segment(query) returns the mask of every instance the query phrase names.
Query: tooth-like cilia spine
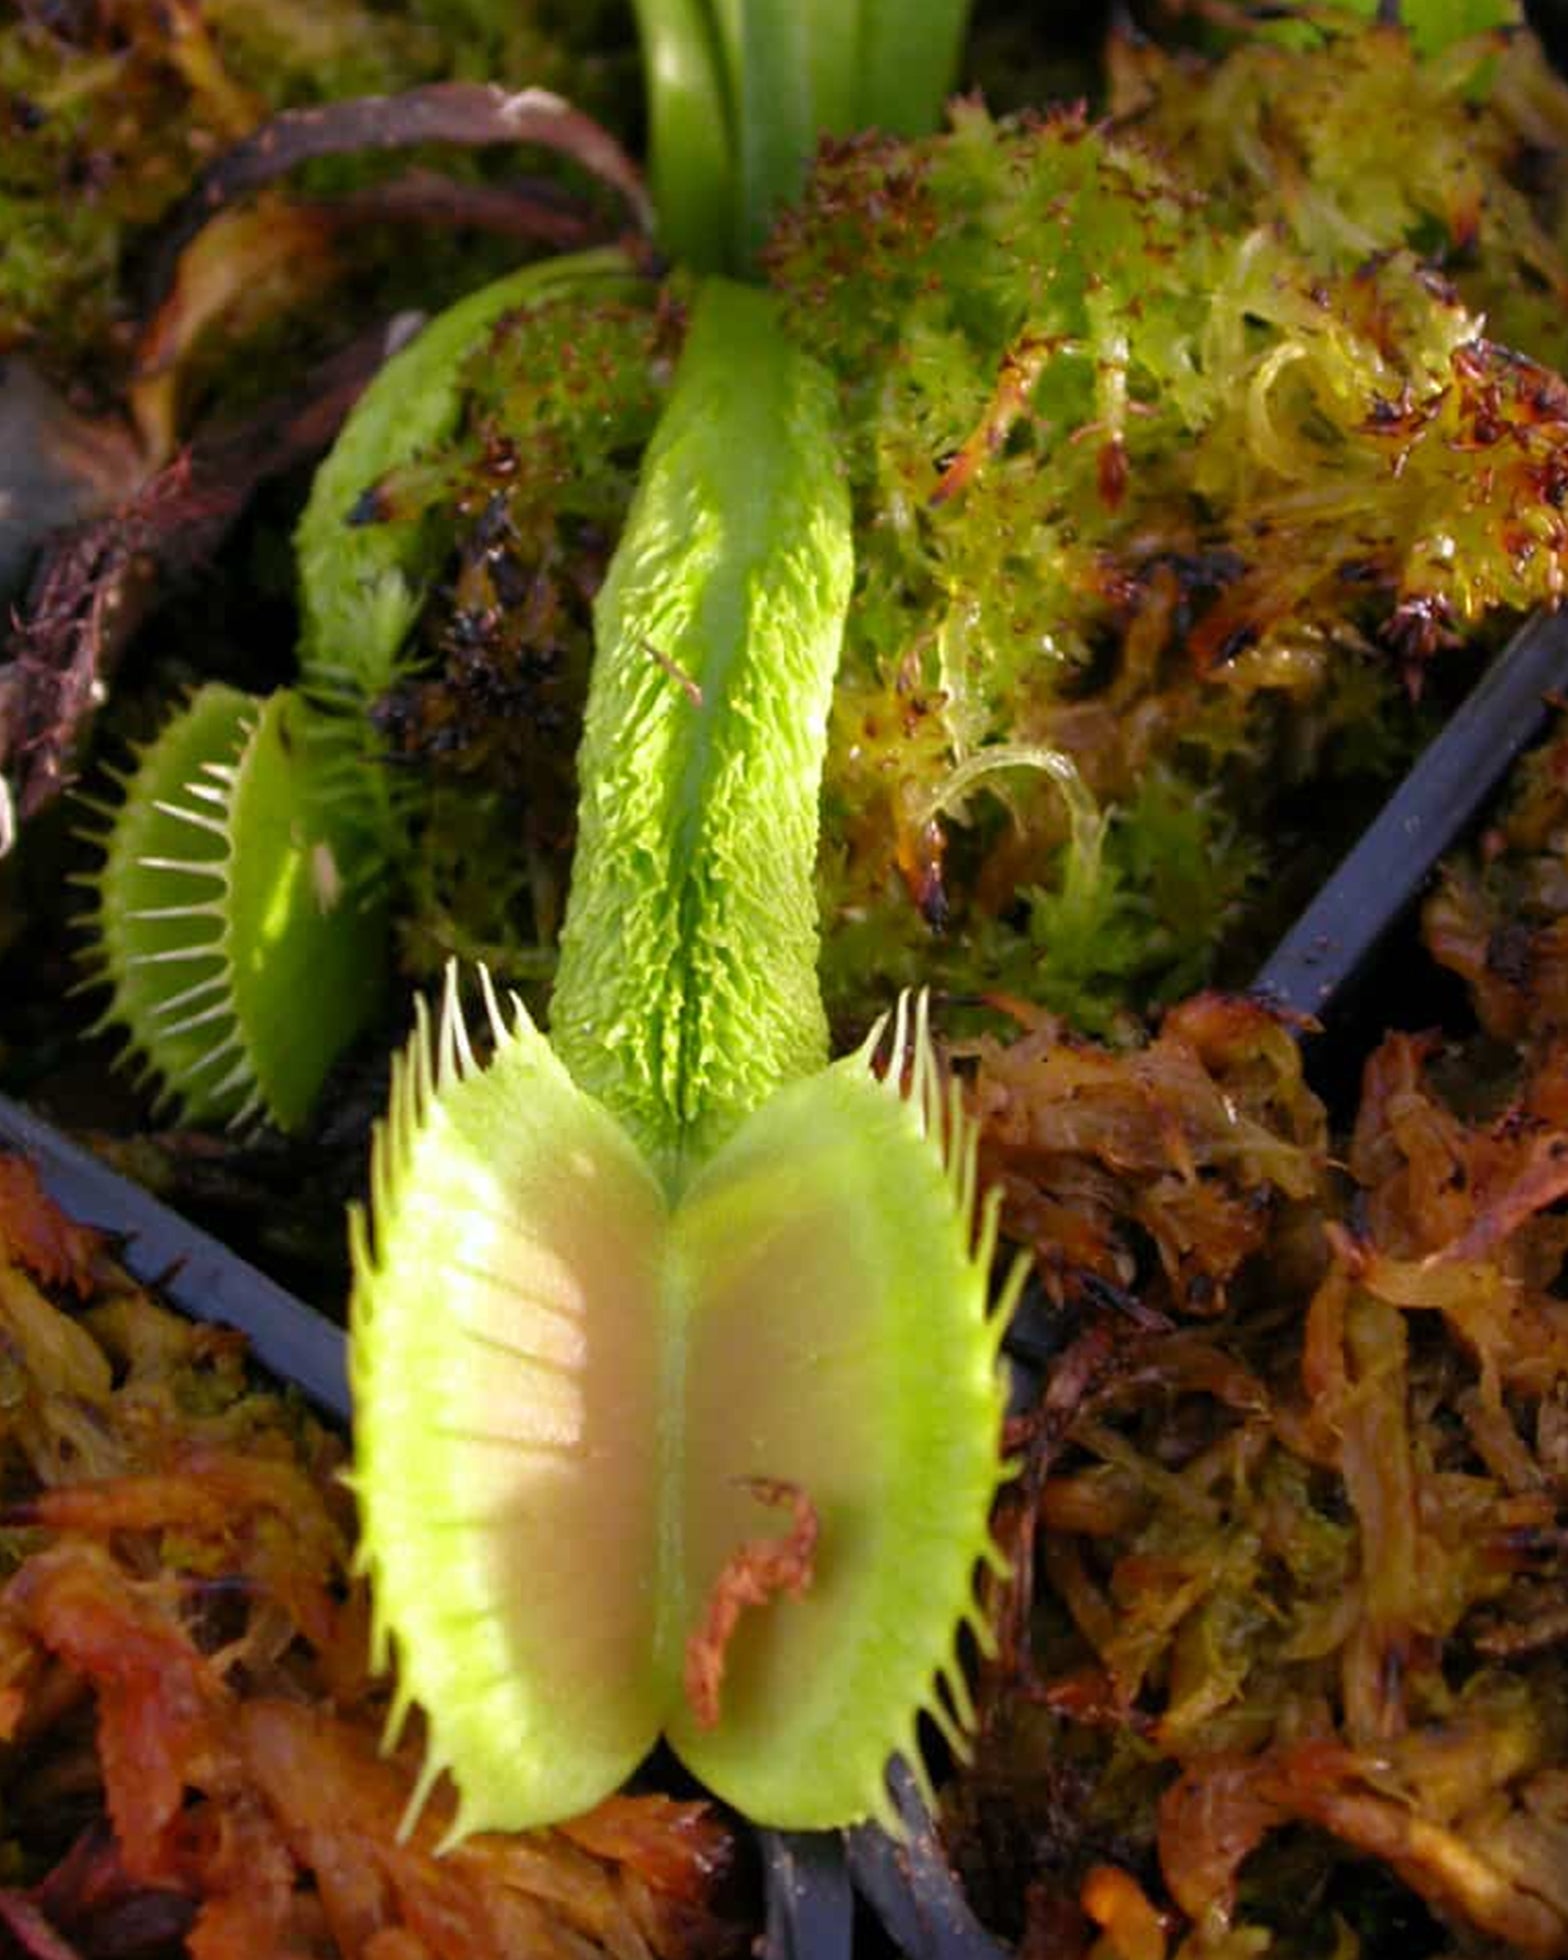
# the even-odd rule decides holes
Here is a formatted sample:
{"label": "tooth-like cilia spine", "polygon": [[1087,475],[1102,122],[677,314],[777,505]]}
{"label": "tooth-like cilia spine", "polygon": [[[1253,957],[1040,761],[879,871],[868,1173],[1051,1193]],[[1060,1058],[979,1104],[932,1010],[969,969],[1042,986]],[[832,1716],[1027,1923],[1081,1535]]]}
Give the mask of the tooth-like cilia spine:
{"label": "tooth-like cilia spine", "polygon": [[[355,1219],[351,1349],[363,1563],[374,1583],[377,1655],[398,1661],[400,1706],[426,1712],[429,1776],[449,1769],[460,1794],[455,1832],[547,1823],[609,1794],[662,1734],[714,1792],[766,1824],[809,1829],[890,1814],[885,1768],[897,1752],[918,1764],[917,1723],[924,1712],[958,1745],[972,1714],[959,1651],[966,1627],[983,1640],[975,1574],[999,1558],[989,1530],[1003,1413],[998,1344],[1005,1311],[987,1312],[997,1206],[976,1201],[976,1135],[936,1063],[922,1000],[854,1055],[828,1065],[809,895],[827,704],[851,582],[850,521],[825,378],[782,334],[766,295],[713,281],[700,294],[672,394],[596,615],[597,652],[581,763],[581,831],[550,1040],[483,983],[493,1054],[479,1067],[450,981],[436,1029],[423,1008],[374,1149],[370,1221]],[[719,1711],[687,1700],[685,1664],[743,1548],[779,1529],[759,1492],[796,1492],[817,1526],[805,1585],[741,1614],[722,1649]]]}
{"label": "tooth-like cilia spine", "polygon": [[262,701],[216,682],[200,688],[119,778],[120,802],[96,807],[101,827],[91,833],[104,857],[83,880],[93,895],[84,961],[92,981],[110,989],[100,1026],[122,1025],[139,1073],[192,1121],[243,1124],[263,1116],[286,1128],[302,1122],[332,1060],[379,1002],[384,968],[382,920],[360,893],[358,836],[342,826],[316,778],[306,704],[285,689]]}

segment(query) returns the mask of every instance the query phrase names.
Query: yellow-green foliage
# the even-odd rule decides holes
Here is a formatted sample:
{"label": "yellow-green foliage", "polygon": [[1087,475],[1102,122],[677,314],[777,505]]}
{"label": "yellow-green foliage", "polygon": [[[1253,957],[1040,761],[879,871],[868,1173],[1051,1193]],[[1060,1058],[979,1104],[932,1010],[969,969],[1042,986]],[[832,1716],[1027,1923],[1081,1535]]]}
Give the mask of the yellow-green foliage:
{"label": "yellow-green foliage", "polygon": [[[829,146],[804,201],[775,234],[768,273],[797,332],[837,376],[860,565],[833,710],[819,872],[827,1003],[846,1035],[898,984],[1019,991],[1096,1026],[1211,977],[1239,978],[1419,739],[1406,684],[1489,614],[1550,598],[1562,571],[1563,396],[1554,377],[1490,343],[1480,308],[1544,334],[1558,301],[1551,193],[1529,150],[1562,105],[1531,44],[1457,46],[1426,62],[1383,29],[1297,47],[1247,45],[1216,65],[1124,53],[1115,77],[1119,121],[1094,126],[1075,113],[999,122],[962,107],[949,135],[909,144],[869,137]],[[403,955],[422,974],[453,950],[485,951],[515,980],[544,978],[565,892],[589,615],[683,331],[680,284],[673,296],[571,293],[520,310],[466,360],[374,389],[327,469],[334,523],[304,536],[309,646],[321,647],[316,590],[342,609],[333,637],[397,669],[373,713],[412,793]],[[490,799],[493,872],[477,870],[475,824],[453,814],[471,791]],[[1398,140],[1374,172],[1365,132],[1381,118]],[[355,446],[383,414],[405,445]]]}
{"label": "yellow-green foliage", "polygon": [[[1356,258],[1290,238],[1270,197],[1216,199],[1144,130],[1095,127],[1073,113],[997,125],[970,104],[946,137],[901,146],[871,138],[828,148],[804,203],[775,234],[769,265],[792,320],[840,378],[861,563],[827,766],[829,1000],[850,1010],[869,973],[935,972],[962,989],[1008,982],[1092,1021],[1125,994],[1148,997],[1192,982],[1244,890],[1282,787],[1330,769],[1371,701],[1492,611],[1553,599],[1568,565],[1560,504],[1568,453],[1568,396],[1555,376],[1486,341],[1481,322],[1418,254],[1418,225],[1402,224]],[[1423,210],[1426,195],[1415,167],[1382,214]],[[1484,263],[1520,279],[1517,227]],[[1318,56],[1272,54],[1310,78]],[[1458,110],[1471,75],[1447,80]],[[1171,902],[1201,883],[1208,903]],[[922,942],[911,895],[933,926]]]}
{"label": "yellow-green foliage", "polygon": [[1150,41],[1120,48],[1113,66],[1113,107],[1140,139],[1159,147],[1205,194],[1228,227],[1278,223],[1310,258],[1348,272],[1394,245],[1408,245],[1448,276],[1492,338],[1559,365],[1568,346],[1568,259],[1564,252],[1568,199],[1562,159],[1568,139],[1568,91],[1529,36],[1465,39],[1424,60],[1404,35],[1386,28],[1327,37],[1311,48],[1285,48],[1261,38],[1214,62],[1177,59]]}

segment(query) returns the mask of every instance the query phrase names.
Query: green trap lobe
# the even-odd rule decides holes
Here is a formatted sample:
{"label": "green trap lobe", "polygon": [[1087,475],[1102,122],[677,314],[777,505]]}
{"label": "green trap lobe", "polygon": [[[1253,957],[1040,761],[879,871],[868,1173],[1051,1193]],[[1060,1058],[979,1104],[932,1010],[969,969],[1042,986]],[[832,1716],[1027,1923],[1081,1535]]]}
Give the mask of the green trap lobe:
{"label": "green trap lobe", "polygon": [[692,1304],[685,1349],[684,1614],[690,1628],[736,1546],[776,1527],[748,1489],[748,1479],[784,1480],[807,1494],[820,1522],[816,1568],[808,1593],[742,1616],[727,1654],[721,1721],[705,1730],[682,1704],[671,1710],[670,1737],[693,1771],[749,1815],[791,1828],[823,1827],[875,1810],[888,1755],[912,1745],[915,1718],[954,1659],[955,1629],[973,1612],[975,1563],[989,1555],[988,1517],[997,1482],[1001,1401],[994,1342],[987,1320],[988,1259],[971,1251],[969,1211],[955,1204],[952,1171],[916,1104],[878,1083],[857,1057],[781,1091],[694,1177],[675,1216],[673,1253]]}
{"label": "green trap lobe", "polygon": [[660,1477],[658,1264],[665,1210],[657,1185],[614,1121],[573,1085],[540,1035],[521,1017],[482,1075],[456,1063],[449,1004],[447,1059],[437,1093],[426,1035],[400,1069],[389,1128],[378,1144],[375,1253],[360,1245],[351,1356],[358,1421],[358,1483],[380,1620],[397,1634],[403,1689],[430,1712],[432,1760],[460,1768],[464,1829],[523,1825],[585,1809],[619,1784],[653,1743],[662,1715],[652,1670]]}

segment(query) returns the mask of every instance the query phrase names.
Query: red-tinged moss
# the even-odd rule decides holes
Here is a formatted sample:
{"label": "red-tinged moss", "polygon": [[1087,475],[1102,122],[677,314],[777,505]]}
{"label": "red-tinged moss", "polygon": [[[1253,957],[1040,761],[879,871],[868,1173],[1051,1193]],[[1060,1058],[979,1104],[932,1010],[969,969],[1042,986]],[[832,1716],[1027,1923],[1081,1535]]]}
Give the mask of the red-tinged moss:
{"label": "red-tinged moss", "polygon": [[1568,289],[1561,148],[1568,125],[1568,92],[1528,35],[1477,35],[1426,59],[1400,30],[1346,22],[1314,45],[1288,47],[1259,36],[1214,61],[1172,53],[1151,40],[1117,39],[1110,49],[1111,114],[1207,188],[1219,222],[1277,222],[1312,259],[1347,272],[1397,243],[1411,248],[1449,275],[1493,339],[1560,364],[1564,349],[1563,304]]}
{"label": "red-tinged moss", "polygon": [[0,1254],[45,1287],[68,1288],[84,1299],[91,1295],[104,1249],[104,1234],[69,1221],[45,1195],[35,1167],[19,1156],[0,1156]]}
{"label": "red-tinged moss", "polygon": [[[1389,707],[1398,685],[1419,686],[1435,655],[1493,612],[1555,598],[1568,561],[1561,511],[1568,400],[1551,372],[1497,346],[1395,224],[1354,259],[1289,235],[1263,194],[1205,201],[1202,176],[1143,129],[1095,128],[1075,113],[997,124],[966,104],[948,136],[909,146],[868,138],[826,146],[803,204],[778,227],[768,261],[787,308],[840,378],[862,571],[846,642],[827,776],[825,989],[841,1015],[916,962],[958,993],[1000,984],[1104,1027],[1127,997],[1163,999],[1201,980],[1236,918],[1262,898],[1260,838],[1275,833],[1274,890],[1289,886],[1290,786],[1312,780],[1320,832],[1326,783],[1375,767],[1365,733],[1380,730],[1385,768],[1410,734]],[[1042,751],[1071,762],[1086,796],[1069,795]],[[1413,161],[1399,195],[1427,195]]]}
{"label": "red-tinged moss", "polygon": [[985,1038],[964,1050],[976,1063],[972,1094],[982,1124],[981,1179],[1002,1189],[1007,1235],[1033,1248],[1041,1277],[1060,1298],[1090,1273],[1119,1287],[1136,1286],[1152,1311],[1220,1312],[1234,1276],[1267,1245],[1283,1211],[1317,1197],[1324,1174],[1326,1131],[1322,1110],[1303,1082],[1299,1053],[1289,1035],[1262,1009],[1209,995],[1175,1008],[1152,1044],[1121,1053],[1072,1038],[1060,1022],[1041,1014],[1009,1045]]}

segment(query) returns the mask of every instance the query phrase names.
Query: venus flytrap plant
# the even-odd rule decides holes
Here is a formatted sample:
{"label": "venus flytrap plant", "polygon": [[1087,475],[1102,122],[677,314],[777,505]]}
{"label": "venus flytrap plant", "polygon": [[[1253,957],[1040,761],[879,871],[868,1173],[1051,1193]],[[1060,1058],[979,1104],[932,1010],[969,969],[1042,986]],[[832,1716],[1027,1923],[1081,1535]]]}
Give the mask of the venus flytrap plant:
{"label": "venus flytrap plant", "polygon": [[420,528],[351,523],[362,490],[448,433],[460,416],[460,359],[507,310],[567,293],[583,298],[644,287],[623,252],[604,250],[531,265],[471,295],[450,309],[384,365],[319,474],[298,534],[303,620],[299,685],[260,701],[226,685],[208,684],[177,710],[130,770],[115,775],[120,800],[96,799],[90,836],[103,861],[82,880],[91,894],[84,961],[90,984],[110,990],[98,1027],[123,1026],[132,1065],[192,1122],[242,1125],[261,1117],[286,1130],[302,1124],[336,1055],[376,1012],[386,995],[387,889],[401,824],[394,783],[378,758],[369,709],[395,678],[409,631],[440,557]]}
{"label": "venus flytrap plant", "polygon": [[[704,288],[595,621],[597,648],[582,755],[580,837],[549,1040],[483,982],[494,1058],[478,1066],[451,985],[434,1036],[423,1010],[374,1153],[372,1225],[356,1220],[351,1345],[364,1566],[373,1578],[379,1659],[396,1649],[401,1705],[423,1707],[429,1735],[423,1790],[446,1769],[461,1795],[455,1832],[537,1825],[582,1809],[616,1788],[662,1733],[715,1793],[766,1824],[827,1828],[888,1811],[883,1771],[927,1712],[957,1741],[968,1711],[957,1642],[974,1625],[976,1564],[995,1557],[987,1516],[1001,1472],[998,1328],[986,1307],[996,1213],[976,1206],[974,1134],[941,1088],[923,1015],[900,1011],[880,1080],[866,1051],[828,1065],[811,882],[828,702],[852,577],[850,518],[826,376],[784,337],[767,296],[717,281]],[[797,1523],[782,1541],[770,1507],[783,1499]]]}
{"label": "venus flytrap plant", "polygon": [[[406,824],[393,778],[380,764],[369,712],[399,677],[415,621],[440,565],[442,541],[430,527],[351,523],[356,500],[369,485],[444,440],[461,417],[463,359],[508,309],[559,297],[646,288],[627,253],[607,248],[527,267],[456,304],[385,365],[320,471],[297,535],[302,597],[301,696],[273,717],[301,740],[289,794],[311,811],[313,859],[328,877],[343,873],[355,903],[324,908],[318,941],[339,983],[333,1012],[312,1021],[323,1038],[305,1037],[289,1009],[294,968],[246,944],[242,912],[254,881],[270,888],[287,870],[276,850],[290,816],[261,792],[211,808],[216,772],[235,767],[232,741],[194,711],[126,785],[122,811],[106,810],[88,964],[112,989],[105,1019],[127,1025],[130,1050],[195,1121],[265,1115],[286,1127],[302,1120],[332,1058],[327,1031],[340,1043],[359,1027],[384,989],[385,962],[374,951]],[[638,9],[648,76],[655,181],[665,244],[696,270],[749,264],[781,202],[799,190],[819,134],[873,125],[908,134],[933,125],[956,64],[968,0],[925,0],[914,10],[878,0],[643,0]],[[168,825],[174,803],[226,828],[221,855],[230,870],[201,902],[181,854],[144,849],[137,840]],[[230,950],[192,997],[181,962],[200,961],[207,933]],[[233,981],[249,972],[251,1003],[240,1002]],[[177,784],[166,776],[176,758],[189,773]],[[191,945],[167,944],[176,930],[193,934]],[[216,1048],[200,1032],[207,1027],[224,1033]]]}

